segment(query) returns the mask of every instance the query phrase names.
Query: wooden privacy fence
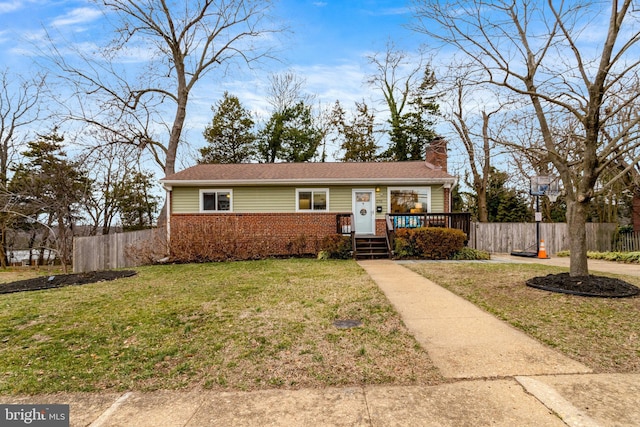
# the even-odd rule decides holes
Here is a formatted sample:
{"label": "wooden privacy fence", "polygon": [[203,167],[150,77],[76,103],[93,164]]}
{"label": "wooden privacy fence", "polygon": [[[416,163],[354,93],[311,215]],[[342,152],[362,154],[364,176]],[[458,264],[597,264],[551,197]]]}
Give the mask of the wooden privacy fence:
{"label": "wooden privacy fence", "polygon": [[[509,253],[515,250],[524,250],[535,251],[536,245],[536,223],[472,223],[469,243],[470,247],[492,253]],[[613,236],[616,230],[617,225],[613,223],[586,223],[587,251],[612,251]],[[566,223],[540,223],[540,238],[544,240],[547,253],[554,254],[563,250],[569,250],[568,241],[568,229]]]}
{"label": "wooden privacy fence", "polygon": [[163,230],[157,229],[145,230],[104,235],[81,237],[75,237],[73,243],[73,269],[74,273],[132,267],[142,265],[150,262],[150,257],[160,257],[166,250],[164,246]]}
{"label": "wooden privacy fence", "polygon": [[640,232],[633,233],[627,233],[619,234],[616,238],[613,250],[621,252],[633,252],[640,251]]}

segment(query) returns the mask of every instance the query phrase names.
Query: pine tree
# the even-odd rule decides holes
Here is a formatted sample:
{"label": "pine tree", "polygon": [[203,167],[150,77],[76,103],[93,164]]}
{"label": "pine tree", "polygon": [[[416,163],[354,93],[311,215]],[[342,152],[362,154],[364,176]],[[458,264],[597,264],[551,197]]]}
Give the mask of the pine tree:
{"label": "pine tree", "polygon": [[198,163],[240,163],[249,162],[254,156],[256,152],[256,137],[252,130],[254,126],[254,122],[249,111],[244,108],[237,97],[225,92],[223,99],[219,101],[216,107],[212,107],[214,114],[211,124],[205,128],[204,136],[209,144],[200,150],[201,157]]}
{"label": "pine tree", "polygon": [[332,122],[342,140],[340,147],[344,152],[341,160],[347,162],[363,162],[376,160],[378,146],[375,141],[374,124],[374,115],[364,101],[360,103],[356,102],[356,112],[349,121],[346,117],[346,113],[338,101],[337,101],[332,112]]}

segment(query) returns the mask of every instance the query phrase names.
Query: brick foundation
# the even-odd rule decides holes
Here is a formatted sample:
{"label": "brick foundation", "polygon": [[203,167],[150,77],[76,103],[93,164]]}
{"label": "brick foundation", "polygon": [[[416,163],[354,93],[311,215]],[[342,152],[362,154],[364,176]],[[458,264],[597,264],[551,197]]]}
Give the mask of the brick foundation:
{"label": "brick foundation", "polygon": [[336,234],[336,213],[246,213],[232,214],[175,214],[171,216],[171,237],[170,244],[172,256],[184,261],[235,259],[251,259],[272,256],[313,254],[318,253],[320,241],[327,235]]}

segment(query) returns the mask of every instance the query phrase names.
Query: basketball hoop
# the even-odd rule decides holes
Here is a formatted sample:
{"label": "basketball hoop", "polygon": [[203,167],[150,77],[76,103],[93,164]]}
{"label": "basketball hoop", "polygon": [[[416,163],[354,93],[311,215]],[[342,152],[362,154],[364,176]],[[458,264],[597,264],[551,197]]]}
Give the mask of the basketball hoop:
{"label": "basketball hoop", "polygon": [[542,196],[546,195],[552,203],[555,202],[560,194],[560,186],[559,181],[557,178],[550,175],[542,175],[538,176],[534,176],[530,178],[530,194],[536,196]]}

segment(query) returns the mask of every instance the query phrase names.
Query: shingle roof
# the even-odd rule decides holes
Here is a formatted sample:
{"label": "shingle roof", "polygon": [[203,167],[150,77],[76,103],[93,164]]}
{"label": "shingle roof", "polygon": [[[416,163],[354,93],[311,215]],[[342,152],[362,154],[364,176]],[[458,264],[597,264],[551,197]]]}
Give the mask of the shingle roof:
{"label": "shingle roof", "polygon": [[233,164],[200,164],[168,176],[161,180],[165,185],[224,184],[281,184],[307,182],[322,183],[355,183],[414,182],[437,183],[453,182],[456,178],[441,169],[435,168],[423,161],[409,161],[407,162],[365,162],[297,163],[255,163]]}

